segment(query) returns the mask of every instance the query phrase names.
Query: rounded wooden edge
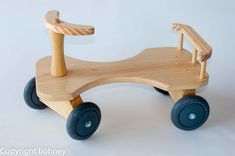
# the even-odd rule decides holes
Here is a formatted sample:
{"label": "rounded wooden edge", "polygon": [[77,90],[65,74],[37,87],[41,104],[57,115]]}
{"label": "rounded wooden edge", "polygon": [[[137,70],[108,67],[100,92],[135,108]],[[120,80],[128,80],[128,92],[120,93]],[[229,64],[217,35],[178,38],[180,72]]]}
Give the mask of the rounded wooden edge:
{"label": "rounded wooden edge", "polygon": [[46,13],[44,23],[47,29],[54,32],[66,35],[90,35],[94,34],[94,27],[87,25],[78,25],[66,22],[59,19],[59,11],[55,10],[51,10]]}
{"label": "rounded wooden edge", "polygon": [[178,90],[183,90],[196,89],[206,85],[208,83],[208,79],[209,77],[207,73],[207,77],[205,79],[204,78],[200,84],[196,84],[194,85],[190,88],[185,88],[181,86],[174,86],[174,88],[168,86],[168,85],[155,80],[145,79],[146,78],[132,77],[115,77],[102,79],[98,79],[95,81],[90,82],[79,88],[71,94],[63,95],[65,96],[60,96],[56,97],[51,95],[45,94],[44,93],[37,90],[37,93],[41,100],[42,99],[48,101],[60,101],[62,100],[55,100],[56,98],[63,99],[62,101],[68,101],[75,99],[76,97],[80,95],[84,92],[90,89],[103,85],[115,83],[135,83],[147,85],[154,87],[156,87],[167,91]]}

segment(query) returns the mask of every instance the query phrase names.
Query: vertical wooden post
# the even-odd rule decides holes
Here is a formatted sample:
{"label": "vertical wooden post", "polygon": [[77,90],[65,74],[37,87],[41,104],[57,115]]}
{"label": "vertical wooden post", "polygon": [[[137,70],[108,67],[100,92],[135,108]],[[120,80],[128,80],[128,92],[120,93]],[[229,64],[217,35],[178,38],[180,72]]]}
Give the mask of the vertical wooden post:
{"label": "vertical wooden post", "polygon": [[83,104],[83,101],[80,95],[78,96],[74,99],[70,101],[70,103],[72,106],[74,108],[81,104],[82,102]]}
{"label": "vertical wooden post", "polygon": [[197,49],[195,48],[193,48],[192,53],[192,62],[194,65],[197,61]]}
{"label": "vertical wooden post", "polygon": [[206,67],[207,61],[205,61],[201,63],[201,68],[200,75],[200,79],[204,79],[206,75]]}
{"label": "vertical wooden post", "polygon": [[49,32],[51,39],[52,49],[51,66],[51,75],[54,76],[65,76],[67,73],[66,66],[64,58],[64,34],[57,33],[52,31],[49,31]]}
{"label": "vertical wooden post", "polygon": [[183,33],[179,33],[179,38],[178,45],[178,49],[181,50],[183,49],[183,35],[184,37]]}
{"label": "vertical wooden post", "polygon": [[187,96],[192,96],[196,94],[196,89],[190,89],[186,90],[170,90],[169,93],[172,98],[174,101],[175,102],[182,98],[182,97]]}

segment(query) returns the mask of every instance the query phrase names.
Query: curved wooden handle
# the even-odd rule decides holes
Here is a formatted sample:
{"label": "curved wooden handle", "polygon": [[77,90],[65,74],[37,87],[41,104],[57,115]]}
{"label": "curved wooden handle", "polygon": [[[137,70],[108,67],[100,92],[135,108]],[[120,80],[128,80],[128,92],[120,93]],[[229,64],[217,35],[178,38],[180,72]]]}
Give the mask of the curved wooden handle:
{"label": "curved wooden handle", "polygon": [[182,34],[184,34],[188,40],[192,43],[193,47],[197,50],[198,54],[198,60],[201,62],[203,62],[210,58],[212,54],[212,49],[208,44],[193,28],[189,26],[184,24],[175,23],[173,24],[172,25],[172,29],[181,33]]}
{"label": "curved wooden handle", "polygon": [[55,10],[51,10],[53,11],[48,11],[45,16],[45,22],[44,22],[47,29],[54,32],[66,35],[90,35],[94,34],[94,27],[86,25],[77,25],[65,22],[59,19],[59,12]]}

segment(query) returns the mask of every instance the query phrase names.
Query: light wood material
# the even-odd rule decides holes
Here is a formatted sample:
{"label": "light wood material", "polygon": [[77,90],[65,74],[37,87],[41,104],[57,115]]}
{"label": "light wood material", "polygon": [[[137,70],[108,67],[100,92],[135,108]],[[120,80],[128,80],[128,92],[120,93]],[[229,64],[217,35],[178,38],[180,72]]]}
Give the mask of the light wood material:
{"label": "light wood material", "polygon": [[75,99],[71,100],[70,103],[74,109],[76,107],[80,104],[84,102],[83,101],[80,95],[78,95]]}
{"label": "light wood material", "polygon": [[54,76],[65,76],[67,73],[66,66],[64,58],[64,35],[89,35],[94,34],[94,27],[90,26],[82,25],[77,25],[65,22],[59,19],[59,12],[53,10],[48,12],[47,13],[45,17],[45,25],[49,32],[51,38],[52,46],[51,75]]}
{"label": "light wood material", "polygon": [[78,96],[74,99],[70,101],[49,101],[41,99],[39,100],[41,101],[45,104],[50,108],[56,112],[60,115],[65,118],[67,118],[71,111],[76,107],[82,103],[83,103],[83,101],[80,96],[80,95]]}
{"label": "light wood material", "polygon": [[187,90],[170,90],[169,93],[172,98],[175,102],[182,98],[182,97],[187,96],[192,96],[196,94],[196,90],[194,89],[191,89]]}
{"label": "light wood material", "polygon": [[51,66],[51,75],[54,76],[65,76],[67,73],[64,57],[64,35],[62,34],[56,33],[52,31],[49,31],[50,37],[51,37],[52,49]]}
{"label": "light wood material", "polygon": [[59,19],[59,12],[55,10],[53,10],[46,13],[44,23],[47,29],[54,32],[66,35],[90,35],[94,34],[94,27],[86,25],[78,25],[65,22]]}
{"label": "light wood material", "polygon": [[63,77],[51,77],[49,67],[52,59],[48,57],[43,58],[37,62],[36,69],[37,93],[40,98],[47,101],[68,101],[72,100],[85,91],[96,86],[109,83],[122,82],[126,82],[141,83],[157,87],[164,90],[182,90],[195,89],[208,83],[208,79],[207,73],[205,79],[200,79],[199,75],[200,71],[200,64],[192,64],[191,61],[192,55],[189,51],[171,47],[165,48],[152,48],[146,49],[138,55],[129,59],[115,62],[91,62],[74,59],[69,57],[65,57],[67,64],[67,68],[68,74]]}
{"label": "light wood material", "polygon": [[201,63],[200,77],[200,79],[202,79],[206,78],[206,67],[207,61],[205,61]]}
{"label": "light wood material", "polygon": [[45,104],[50,108],[56,112],[60,115],[65,118],[67,118],[69,114],[73,109],[73,108],[69,101],[49,101],[41,99],[39,100],[41,101]]}
{"label": "light wood material", "polygon": [[180,33],[184,34],[188,40],[192,43],[193,47],[195,47],[197,49],[198,53],[198,60],[201,62],[203,62],[210,58],[212,54],[212,49],[205,40],[202,39],[202,38],[192,27],[188,26],[189,25],[174,23],[176,24],[172,24],[172,29],[178,31]]}
{"label": "light wood material", "polygon": [[179,40],[178,43],[179,41],[178,45],[180,51],[181,50],[183,49],[183,38],[184,34],[183,33],[179,33]]}
{"label": "light wood material", "polygon": [[192,62],[193,64],[197,63],[197,52],[196,48],[193,48],[192,53]]}

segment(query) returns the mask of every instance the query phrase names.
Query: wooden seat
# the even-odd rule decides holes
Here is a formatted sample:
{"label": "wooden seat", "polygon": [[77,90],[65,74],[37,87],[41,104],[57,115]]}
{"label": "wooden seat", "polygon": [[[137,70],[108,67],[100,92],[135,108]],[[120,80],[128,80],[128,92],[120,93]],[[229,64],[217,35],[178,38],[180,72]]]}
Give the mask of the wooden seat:
{"label": "wooden seat", "polygon": [[198,63],[192,64],[192,55],[189,51],[172,47],[167,47],[165,48],[150,48],[145,50],[136,56],[125,60],[114,62],[89,62],[76,59],[66,56],[65,59],[68,74],[63,77],[57,77],[51,76],[50,63],[51,65],[51,57],[46,57],[39,60],[36,66],[36,77],[37,93],[40,99],[48,101],[62,101],[71,100],[75,98],[85,91],[93,87],[108,83],[123,82],[132,82],[141,83],[157,87],[167,91],[172,90],[182,90],[195,89],[206,84],[208,81],[208,74],[204,79],[200,79],[200,69],[201,65]]}

